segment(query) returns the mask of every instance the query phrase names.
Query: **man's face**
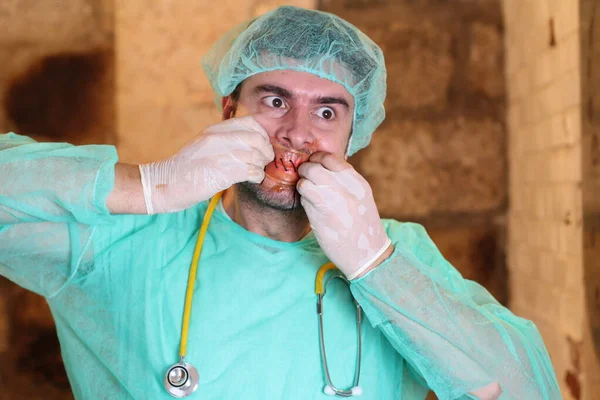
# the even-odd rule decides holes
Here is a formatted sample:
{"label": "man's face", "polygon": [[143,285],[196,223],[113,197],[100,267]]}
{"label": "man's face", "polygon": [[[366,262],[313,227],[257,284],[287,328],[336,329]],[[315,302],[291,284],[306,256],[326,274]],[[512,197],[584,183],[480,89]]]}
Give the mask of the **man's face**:
{"label": "man's face", "polygon": [[[305,158],[297,153],[298,159],[306,159],[308,155],[318,151],[328,152],[340,157],[345,157],[353,120],[354,102],[352,95],[341,85],[305,72],[285,70],[260,73],[248,78],[243,82],[237,103],[229,99],[224,109],[225,117],[232,110],[236,117],[251,115],[264,127],[276,149],[276,154],[283,149],[295,150],[306,154]],[[262,184],[242,183],[242,190],[252,195],[263,204],[279,210],[290,210],[300,207],[299,196],[294,185],[282,184],[276,175],[267,175]],[[290,165],[285,159],[277,164],[284,177],[294,176],[293,169],[298,165]]]}

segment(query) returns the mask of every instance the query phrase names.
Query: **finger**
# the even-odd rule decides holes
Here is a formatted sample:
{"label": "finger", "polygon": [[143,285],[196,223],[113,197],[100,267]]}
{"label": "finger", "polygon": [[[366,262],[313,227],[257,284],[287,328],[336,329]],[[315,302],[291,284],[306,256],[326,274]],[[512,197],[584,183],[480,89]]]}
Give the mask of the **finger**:
{"label": "finger", "polygon": [[[270,143],[270,138],[265,128],[259,123],[255,117],[251,115],[246,117],[238,118],[239,121],[246,131],[254,134],[258,133],[261,139],[254,143],[261,145],[261,149],[268,155],[274,152]],[[272,157],[274,159],[274,153]]]}
{"label": "finger", "polygon": [[264,166],[263,168],[262,168],[255,165],[248,165],[248,182],[259,184],[264,180],[265,176]]}
{"label": "finger", "polygon": [[309,221],[310,221],[310,217],[313,213],[316,208],[313,203],[310,202],[307,197],[303,196],[300,196],[300,202],[306,213],[309,217]]}
{"label": "finger", "polygon": [[236,160],[235,162],[228,162],[221,165],[217,168],[206,169],[215,176],[219,176],[224,189],[234,184],[242,182],[247,182],[260,183],[264,178],[264,167],[260,167],[256,165],[247,163],[240,162],[240,160]]}
{"label": "finger", "polygon": [[256,148],[265,156],[268,161],[269,162],[273,160],[274,160],[275,156],[274,150],[272,145],[268,139],[266,139],[258,142]]}
{"label": "finger", "polygon": [[267,143],[266,145],[256,146],[251,146],[252,161],[251,163],[258,165],[266,166],[270,162],[274,160],[275,156],[273,149],[271,145]]}
{"label": "finger", "polygon": [[265,129],[251,116],[246,117],[230,119],[208,127],[203,134],[208,135],[212,135],[219,136],[223,138],[235,138],[245,145],[252,147],[257,148],[263,152],[267,158],[274,159],[274,152],[270,142],[269,136]]}
{"label": "finger", "polygon": [[334,184],[335,180],[333,176],[333,172],[327,169],[321,164],[309,161],[302,164],[298,167],[298,173],[301,177],[306,179],[317,185],[321,185]]}
{"label": "finger", "polygon": [[237,141],[238,139],[238,146],[241,146],[255,150],[261,153],[264,158],[269,161],[273,160],[275,156],[273,148],[269,141],[261,136],[257,136],[255,132],[235,131],[237,132],[230,132]]}
{"label": "finger", "polygon": [[332,154],[333,153],[323,152],[321,151],[313,153],[309,159],[309,161],[321,164],[327,169],[334,172],[339,172],[353,167],[343,159]]}
{"label": "finger", "polygon": [[254,165],[263,169],[264,169],[267,164],[273,160],[267,158],[262,152],[256,149],[246,149],[244,150],[234,150],[229,153],[231,158],[230,158],[224,162],[229,162],[232,158],[234,162],[239,163],[246,165]]}
{"label": "finger", "polygon": [[268,141],[269,141],[269,136],[267,131],[266,130],[258,121],[254,116],[250,115],[245,117],[240,118],[240,120],[242,120],[244,124],[250,131],[257,132],[264,138]]}
{"label": "finger", "polygon": [[298,181],[296,187],[301,197],[301,201],[304,197],[304,201],[307,201],[313,205],[319,202],[320,197],[318,194],[318,189],[316,185],[312,182],[306,179],[302,178]]}
{"label": "finger", "polygon": [[305,195],[307,190],[310,190],[312,185],[314,187],[313,183],[304,178],[300,178],[296,184],[296,188],[300,195]]}
{"label": "finger", "polygon": [[302,163],[298,168],[298,173],[300,177],[312,181],[313,183],[317,183],[320,180],[319,175],[326,173],[326,169],[320,164],[308,161],[309,162]]}

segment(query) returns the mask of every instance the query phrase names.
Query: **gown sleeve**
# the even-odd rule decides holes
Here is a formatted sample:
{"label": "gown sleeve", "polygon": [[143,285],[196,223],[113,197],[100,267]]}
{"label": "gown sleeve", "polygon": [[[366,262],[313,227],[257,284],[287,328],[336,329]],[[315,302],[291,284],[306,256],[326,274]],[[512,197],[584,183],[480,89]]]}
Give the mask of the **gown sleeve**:
{"label": "gown sleeve", "polygon": [[106,205],[106,200],[114,185],[114,167],[117,161],[116,149],[112,146],[104,145],[76,146],[64,143],[38,143],[27,137],[10,133],[0,135],[0,275],[27,289],[47,297],[55,295],[81,268],[92,263],[92,235],[97,226],[111,223],[110,213]]}
{"label": "gown sleeve", "polygon": [[441,254],[422,226],[417,224],[392,221],[388,226],[388,234],[395,247],[394,254],[365,276],[352,281],[351,290],[372,325],[381,329],[393,346],[411,365],[441,400],[467,399],[474,398],[469,393],[497,382],[503,391],[499,399],[532,399],[557,400],[562,398],[547,350],[534,323],[516,316],[496,301],[487,290],[475,282],[464,279],[460,274]]}

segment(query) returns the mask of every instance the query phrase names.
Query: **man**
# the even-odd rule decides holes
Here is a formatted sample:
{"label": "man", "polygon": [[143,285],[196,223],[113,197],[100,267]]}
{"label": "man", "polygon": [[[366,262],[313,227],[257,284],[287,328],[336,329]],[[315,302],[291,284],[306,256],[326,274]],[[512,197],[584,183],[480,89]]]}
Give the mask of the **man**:
{"label": "man", "polygon": [[[224,122],[212,126],[170,158],[141,166],[119,164],[113,146],[72,146],[64,144],[41,144],[11,133],[0,138],[0,244],[0,273],[17,283],[46,297],[54,316],[71,385],[77,399],[171,399],[164,384],[178,395],[178,379],[188,377],[182,368],[164,374],[184,354],[183,365],[193,364],[201,375],[194,399],[318,399],[333,393],[327,378],[340,389],[353,388],[357,362],[356,308],[345,285],[329,284],[323,314],[328,372],[322,364],[313,286],[318,268],[331,260],[350,281],[351,292],[369,320],[362,323],[359,386],[351,391],[368,399],[424,399],[431,388],[442,399],[560,399],[560,394],[546,349],[534,325],[502,308],[481,285],[465,280],[441,255],[421,226],[380,219],[368,184],[345,160],[366,145],[384,116],[385,68],[381,50],[356,28],[333,15],[285,6],[233,30],[216,44],[204,60],[204,66],[222,110]],[[224,191],[208,227],[192,295],[188,341],[181,323],[190,263],[209,199]]]}

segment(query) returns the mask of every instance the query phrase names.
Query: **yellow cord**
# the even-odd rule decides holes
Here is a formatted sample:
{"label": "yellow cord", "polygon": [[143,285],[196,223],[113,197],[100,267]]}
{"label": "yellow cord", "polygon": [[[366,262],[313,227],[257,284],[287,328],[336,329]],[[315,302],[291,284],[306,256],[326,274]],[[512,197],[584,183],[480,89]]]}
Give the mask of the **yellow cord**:
{"label": "yellow cord", "polygon": [[202,223],[196,244],[190,269],[187,286],[182,326],[182,330],[179,357],[185,357],[187,350],[187,343],[190,319],[191,317],[192,302],[198,264],[207,230],[215,208],[223,193],[221,192],[215,195],[211,200],[209,204]]}
{"label": "yellow cord", "polygon": [[[180,347],[179,353],[180,357],[185,357],[187,352],[187,343],[192,307],[192,303],[194,291],[194,287],[196,278],[198,265],[206,234],[212,215],[217,204],[222,196],[222,191],[212,198],[205,213],[196,244],[190,269],[187,285],[184,309]],[[332,269],[336,269],[336,266],[330,262],[325,264],[319,269],[315,282],[315,294],[323,294],[323,279],[327,271]]]}
{"label": "yellow cord", "polygon": [[333,263],[329,262],[321,266],[318,271],[317,274],[315,281],[315,294],[320,295],[318,294],[323,294],[323,280],[325,275],[328,271],[333,269],[337,269],[337,268]]}

